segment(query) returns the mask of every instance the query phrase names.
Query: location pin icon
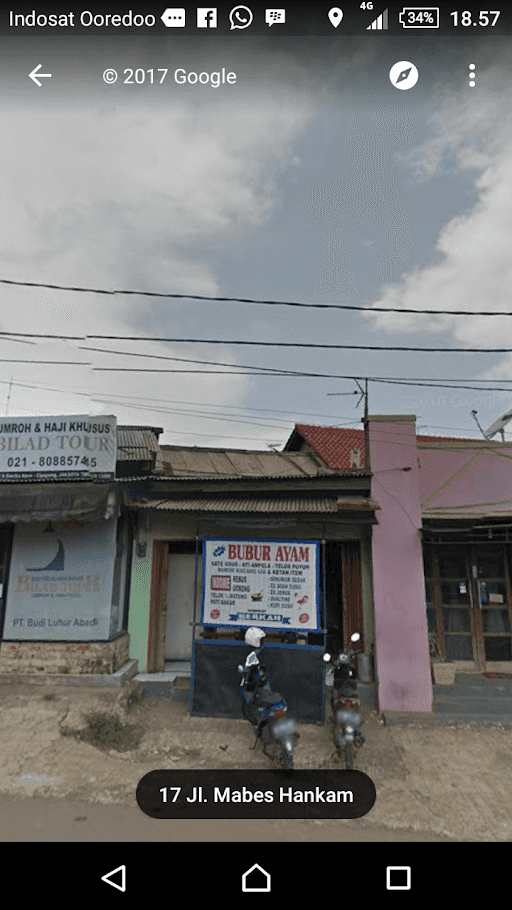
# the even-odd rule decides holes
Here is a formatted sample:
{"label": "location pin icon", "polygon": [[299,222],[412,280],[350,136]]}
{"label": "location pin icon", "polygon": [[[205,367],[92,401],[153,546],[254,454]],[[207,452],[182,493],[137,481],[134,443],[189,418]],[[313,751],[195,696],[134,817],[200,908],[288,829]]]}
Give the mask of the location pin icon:
{"label": "location pin icon", "polygon": [[334,7],[329,10],[328,17],[332,25],[333,25],[336,29],[341,22],[343,17],[343,12],[340,8]]}

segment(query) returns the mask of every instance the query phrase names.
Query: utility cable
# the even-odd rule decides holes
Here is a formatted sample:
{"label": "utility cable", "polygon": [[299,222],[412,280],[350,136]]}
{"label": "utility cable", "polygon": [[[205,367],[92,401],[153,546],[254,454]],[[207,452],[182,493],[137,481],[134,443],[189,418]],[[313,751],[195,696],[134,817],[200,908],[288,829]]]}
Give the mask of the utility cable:
{"label": "utility cable", "polygon": [[267,300],[234,297],[213,297],[183,293],[179,294],[173,293],[133,290],[113,290],[31,282],[0,279],[0,283],[12,286],[30,287],[113,296],[120,295],[126,295],[175,299],[186,299],[216,302],[229,302],[244,303],[274,306],[285,306],[324,309],[334,309],[356,311],[367,313],[377,312],[392,313],[408,313],[421,315],[483,316],[512,316],[512,312],[488,311],[442,310],[397,308],[369,306],[365,307],[344,304],[308,303],[291,301]]}
{"label": "utility cable", "polygon": [[178,338],[146,336],[98,335],[94,334],[83,336],[71,336],[56,334],[9,332],[1,331],[0,337],[20,337],[59,340],[82,341],[87,338],[99,340],[114,340],[146,342],[204,344],[233,345],[300,348],[313,349],[351,350],[421,352],[432,353],[481,353],[512,353],[512,348],[439,348],[395,346],[357,345],[317,343],[308,343],[242,340]]}

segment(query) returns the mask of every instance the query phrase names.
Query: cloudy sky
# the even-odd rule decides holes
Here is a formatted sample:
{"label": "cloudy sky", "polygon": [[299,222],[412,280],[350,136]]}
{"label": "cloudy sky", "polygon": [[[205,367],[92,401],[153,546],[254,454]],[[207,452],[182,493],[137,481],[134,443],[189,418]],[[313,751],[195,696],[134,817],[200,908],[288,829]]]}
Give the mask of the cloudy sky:
{"label": "cloudy sky", "polygon": [[[472,409],[485,429],[512,403],[511,354],[461,353],[464,348],[512,347],[512,318],[371,313],[372,308],[512,312],[512,108],[510,40],[497,37],[480,41],[440,39],[333,40],[185,38],[179,40],[45,40],[43,72],[53,73],[40,89],[26,76],[41,59],[41,46],[28,39],[0,39],[1,115],[0,280],[181,295],[175,298],[73,292],[0,284],[0,332],[77,336],[81,341],[0,337],[0,416],[115,413],[120,424],[162,426],[164,444],[264,448],[283,445],[296,422],[361,427],[362,408],[352,376],[446,383],[444,389],[370,381],[370,413],[415,413],[422,433],[479,436]],[[237,345],[228,341],[457,348],[458,354]],[[234,86],[176,85],[173,71],[217,72],[224,67],[238,76]],[[388,79],[391,66],[402,59],[416,64],[420,79],[410,91],[398,91]],[[368,312],[215,301],[215,297],[363,306]],[[164,84],[123,85],[123,70],[169,69]],[[91,335],[190,339],[184,343],[97,339]],[[122,74],[116,85],[106,85],[101,76],[108,66]],[[271,375],[274,370],[327,374],[323,377]],[[469,63],[476,65],[476,86],[469,87]],[[505,386],[509,394],[478,390]]]}

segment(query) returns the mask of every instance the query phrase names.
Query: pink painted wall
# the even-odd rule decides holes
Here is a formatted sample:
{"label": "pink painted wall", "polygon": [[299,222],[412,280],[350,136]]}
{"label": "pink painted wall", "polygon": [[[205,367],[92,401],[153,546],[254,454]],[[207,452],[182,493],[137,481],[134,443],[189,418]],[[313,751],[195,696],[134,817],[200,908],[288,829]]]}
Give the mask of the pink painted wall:
{"label": "pink painted wall", "polygon": [[432,494],[437,489],[449,479],[455,473],[468,464],[473,454],[471,451],[460,452],[456,451],[449,451],[441,452],[437,449],[430,449],[418,450],[421,468],[419,476],[420,502],[427,500]]}
{"label": "pink painted wall", "polygon": [[510,511],[512,504],[512,447],[511,443],[477,442],[470,448],[460,451],[453,451],[453,444],[440,441],[435,449],[419,447],[418,452],[420,460],[420,499],[424,509],[454,509],[465,506],[480,506],[483,512],[491,512]]}
{"label": "pink painted wall", "polygon": [[367,420],[368,439],[372,477],[372,496],[382,508],[377,513],[379,524],[373,527],[372,548],[377,671],[380,710],[410,712],[432,712],[432,690],[427,625],[421,537],[419,530],[421,526],[419,468],[414,415],[381,418],[369,416]]}

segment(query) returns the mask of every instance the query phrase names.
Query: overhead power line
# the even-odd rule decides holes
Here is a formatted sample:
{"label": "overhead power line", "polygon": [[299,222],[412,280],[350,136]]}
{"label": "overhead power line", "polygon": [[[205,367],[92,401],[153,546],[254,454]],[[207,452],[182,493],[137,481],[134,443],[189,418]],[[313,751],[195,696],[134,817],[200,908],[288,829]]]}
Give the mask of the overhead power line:
{"label": "overhead power line", "polygon": [[[169,398],[160,399],[151,397],[150,401],[153,406],[156,401],[165,404],[168,409],[170,405],[183,404],[190,406],[195,406],[222,409],[228,408],[232,410],[245,412],[252,411],[256,413],[283,414],[292,415],[296,417],[298,411],[292,411],[279,409],[259,408],[221,403],[221,404],[204,401],[200,402],[193,402],[169,399]],[[107,393],[91,393],[91,397],[98,401],[112,401],[118,403],[122,403],[122,399],[126,399],[130,406],[135,407],[134,401],[145,402],[149,400],[142,396],[120,395],[110,395]],[[335,420],[340,419],[339,415],[329,415],[321,414],[314,412],[300,412],[305,416]]]}
{"label": "overhead power line", "polygon": [[[104,404],[118,404],[125,407],[127,403],[120,399],[128,398],[130,408],[164,414],[165,413],[181,417],[189,416],[196,417],[209,417],[213,416],[218,420],[228,423],[245,423],[246,421],[238,419],[235,415],[228,414],[220,415],[203,414],[204,412],[185,411],[179,408],[170,408],[169,404],[186,404],[190,405],[199,404],[203,407],[227,407],[205,402],[200,403],[188,402],[176,402],[166,399],[161,399],[168,407],[159,407],[155,404],[159,399],[150,398],[151,404],[145,405],[143,396],[136,396],[141,404],[136,404],[131,396],[117,396],[106,393],[98,393],[92,391],[73,391],[72,394],[87,397],[94,401],[102,402]],[[301,417],[297,417],[297,412],[287,412],[271,409],[247,408],[239,406],[229,406],[238,410],[265,411],[269,413],[288,413],[293,414],[295,423],[303,423],[306,416],[313,416],[317,419],[321,417],[327,418],[332,421],[342,419],[343,425],[354,424],[360,424],[361,420],[351,420],[347,417],[340,418],[340,415],[311,414],[307,415],[303,413]],[[21,381],[5,380],[0,379],[0,384],[11,384],[22,387],[55,392],[69,392],[69,389],[51,387],[41,383],[35,384]],[[380,435],[391,435],[390,445],[395,439],[396,433],[387,431],[382,428],[378,430]],[[187,433],[184,435],[205,436],[219,438],[222,434]],[[441,427],[437,429],[446,429],[455,432],[465,432],[467,428],[453,427]],[[249,424],[269,427],[269,424],[260,423],[257,419],[250,419]],[[380,377],[369,377],[374,381],[382,381]],[[342,377],[353,379],[362,379],[365,377]],[[181,435],[183,431],[177,431],[175,426],[173,431]],[[409,384],[404,379],[401,384]],[[497,390],[493,391],[512,391],[512,390]],[[275,426],[276,432],[281,428]],[[232,438],[243,438],[241,437],[228,437]],[[462,389],[467,388],[458,386]]]}
{"label": "overhead power line", "polygon": [[[274,378],[281,377],[291,378],[289,373],[280,371],[274,373],[262,372],[252,372],[245,370],[236,370],[232,369],[226,370],[222,370],[178,369],[125,368],[92,367],[93,371],[118,372],[159,373],[174,373],[195,375],[200,374],[257,376],[269,378],[270,377]],[[314,376],[314,374],[302,374],[309,376]]]}
{"label": "overhead power line", "polygon": [[[9,342],[14,342],[27,344],[31,345],[35,345],[37,343],[33,341],[29,341],[21,338],[13,337],[14,338],[5,339],[5,340],[9,340]],[[1,337],[0,336],[0,340],[4,340]]]}
{"label": "overhead power line", "polygon": [[[115,355],[177,362],[181,362],[215,366],[221,366],[275,373],[275,372],[301,376],[320,376],[324,378],[335,378],[348,379],[356,381],[362,381],[366,378],[370,381],[395,382],[397,383],[404,382],[408,384],[413,382],[411,377],[340,376],[339,374],[319,374],[258,365],[232,364],[222,361],[215,361],[193,358],[185,358],[166,355],[114,350],[81,345],[78,349],[111,355]],[[512,379],[459,379],[451,377],[450,378],[433,380],[436,384],[441,383],[488,382],[509,383]],[[332,393],[336,396],[358,394],[358,391],[344,393]],[[420,379],[414,378],[414,384],[428,382],[428,378]]]}
{"label": "overhead power line", "polygon": [[[221,362],[200,360],[190,360],[183,358],[164,357],[161,359],[202,363],[209,365],[219,365],[229,367],[225,370],[205,370],[136,368],[92,367],[89,363],[75,362],[79,365],[91,366],[92,371],[125,372],[179,374],[237,375],[279,378],[319,378],[326,379],[362,381],[366,379],[370,382],[406,386],[418,386],[427,388],[469,390],[484,392],[512,393],[512,388],[463,385],[453,385],[443,379],[432,382],[390,378],[353,376],[347,375],[318,373],[303,371],[287,371],[263,367],[236,365],[243,368],[235,370],[233,365]],[[352,397],[361,393],[356,390],[350,392],[340,393],[326,393],[338,396]],[[52,365],[67,362],[40,361],[40,363]],[[471,380],[477,382],[491,381],[502,382],[508,382],[512,380]],[[94,397],[94,393],[72,393]],[[19,363],[28,363],[32,361],[15,361]],[[132,355],[152,357],[152,355]],[[460,383],[467,380],[455,380]],[[107,353],[121,353],[112,351]],[[9,380],[0,380],[1,383]]]}
{"label": "overhead power line", "polygon": [[512,389],[477,386],[465,385],[463,386],[444,383],[440,385],[436,383],[409,381],[400,381],[388,379],[378,379],[370,380],[371,381],[387,384],[399,385],[418,386],[442,389],[445,388],[449,388],[463,390],[489,391],[502,392],[512,392]]}
{"label": "overhead power line", "polygon": [[[106,368],[94,367],[98,371],[115,371],[123,370],[137,372],[202,372],[237,373],[241,370],[253,370],[258,372],[244,374],[248,375],[263,375],[268,374],[272,376],[284,375],[329,378],[336,378],[336,375],[310,373],[254,365],[233,364],[208,360],[176,357],[143,353],[123,352],[80,345],[79,349],[124,356],[145,358],[177,362],[200,364],[207,366],[221,366],[231,368],[226,371],[186,370],[167,370],[127,368]],[[339,393],[341,395],[353,395],[359,393],[355,390],[351,392]]]}
{"label": "overhead power line", "polygon": [[[451,377],[447,378],[439,378],[431,381],[437,383],[456,382],[460,383],[473,382],[478,382],[482,383],[487,382],[507,383],[511,382],[511,378],[503,379],[488,378],[482,379],[475,378],[467,379],[458,379],[455,377]],[[388,381],[403,382],[407,383],[413,380],[413,377],[376,377],[372,376],[362,377],[346,377],[344,378],[358,379],[360,382],[362,378],[366,378],[370,381]],[[419,377],[415,377],[413,381],[428,381],[428,376],[423,379]]]}
{"label": "overhead power line", "polygon": [[0,358],[0,362],[6,363],[27,364],[61,365],[72,365],[91,366],[90,362],[63,361],[43,360],[28,360],[16,358]]}
{"label": "overhead power line", "polygon": [[[152,342],[234,345],[302,348],[317,349],[350,350],[402,351],[411,352],[448,353],[512,353],[512,348],[438,348],[395,346],[356,345],[340,344],[312,343],[240,340],[206,339],[155,337],[150,336],[146,337],[105,335],[89,335],[88,338],[99,340],[147,341]],[[60,337],[58,336],[38,336],[42,337]]]}
{"label": "overhead power line", "polygon": [[178,338],[147,336],[98,335],[94,334],[83,336],[72,336],[57,334],[27,333],[21,332],[5,332],[1,331],[0,336],[9,337],[13,336],[20,337],[59,340],[82,341],[87,339],[168,343],[173,343],[233,345],[300,348],[311,349],[390,351],[438,353],[512,353],[512,348],[441,348],[398,346],[357,345],[337,344],[264,341],[221,339]]}
{"label": "overhead power line", "polygon": [[[245,370],[259,370],[267,372],[271,375],[286,375],[310,378],[324,378],[349,379],[356,382],[361,381],[365,378],[371,381],[394,384],[420,385],[442,388],[462,388],[485,391],[512,391],[507,389],[491,388],[481,388],[473,386],[464,386],[450,385],[446,383],[459,382],[508,382],[512,380],[455,380],[451,379],[445,380],[440,379],[432,383],[425,380],[405,380],[401,378],[341,376],[337,374],[324,374],[301,371],[295,371],[251,365],[236,364],[232,365],[225,362],[210,361],[153,354],[122,351],[85,346],[80,346],[79,349],[114,355],[126,356],[179,362],[196,363],[212,366],[236,367]],[[160,370],[128,368],[102,368],[96,367],[95,370],[114,371],[124,370],[134,372],[168,372]],[[350,392],[340,393],[331,393],[337,396],[349,396],[358,395],[359,391],[355,390]],[[249,373],[245,375],[259,375]]]}
{"label": "overhead power line", "polygon": [[[175,373],[188,374],[238,375],[280,378],[319,378],[342,379],[349,378],[331,374],[299,373],[291,374],[287,372],[264,373],[233,370],[199,370],[144,368],[134,368],[122,367],[118,368],[104,367],[92,367],[93,371],[104,372],[119,372],[173,374]],[[512,389],[503,388],[443,385],[431,383],[403,382],[395,382],[388,380],[369,380],[369,381],[404,386],[420,386],[440,389],[449,388],[461,390],[469,390],[503,392],[512,392]],[[352,396],[361,393],[354,391],[347,393],[335,393]]]}
{"label": "overhead power line", "polygon": [[482,316],[512,316],[512,312],[490,311],[441,310],[425,309],[418,310],[406,308],[377,307],[372,305],[366,307],[344,304],[318,303],[308,303],[291,301],[265,300],[235,297],[214,297],[199,295],[133,290],[114,290],[61,285],[0,279],[0,284],[25,287],[31,287],[82,293],[88,293],[111,296],[120,295],[126,295],[175,299],[186,299],[217,302],[230,302],[272,306],[284,306],[323,309],[333,309],[364,312],[369,313],[376,312],[405,313],[425,315]]}
{"label": "overhead power line", "polygon": [[[210,402],[176,402],[171,399],[146,399],[140,396],[127,396],[104,393],[99,393],[92,391],[72,391],[71,394],[83,397],[87,397],[103,404],[117,404],[121,406],[142,410],[150,410],[159,413],[170,413],[174,414],[182,409],[168,407],[172,404],[185,404],[211,408],[224,408],[228,407],[233,410],[249,411],[293,415],[297,421],[297,411],[283,411],[278,409],[256,408],[223,404],[221,405]],[[26,388],[56,392],[69,392],[69,389],[57,388],[41,384],[36,384],[10,379],[0,379],[0,384],[10,384]],[[309,416],[317,419],[323,417],[330,420],[337,420],[342,419],[350,422],[350,418],[340,418],[340,415],[329,415],[305,412],[301,412],[304,417]],[[158,401],[163,402],[167,407],[160,408],[154,405]],[[227,421],[234,415],[225,414]],[[151,405],[144,404],[149,400]],[[133,403],[138,400],[140,404]],[[122,400],[128,398],[128,402]]]}

